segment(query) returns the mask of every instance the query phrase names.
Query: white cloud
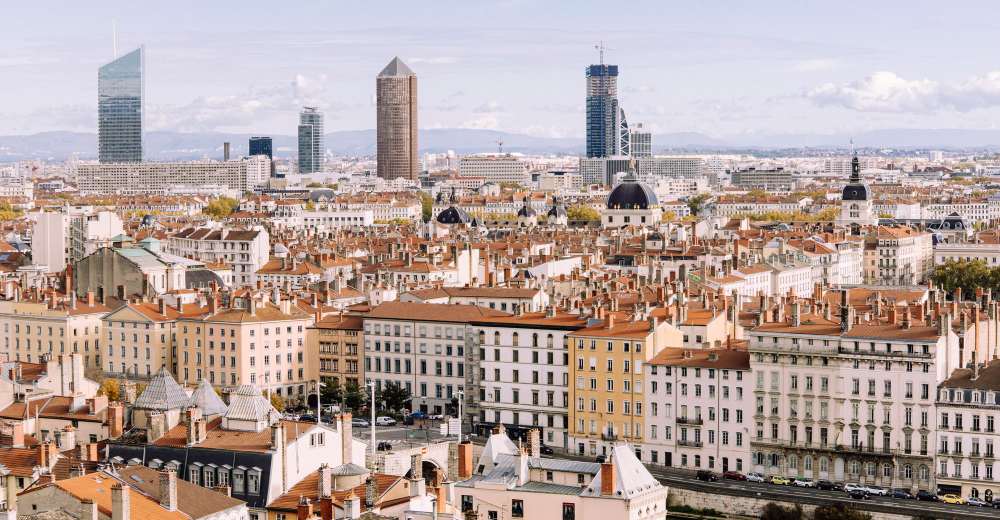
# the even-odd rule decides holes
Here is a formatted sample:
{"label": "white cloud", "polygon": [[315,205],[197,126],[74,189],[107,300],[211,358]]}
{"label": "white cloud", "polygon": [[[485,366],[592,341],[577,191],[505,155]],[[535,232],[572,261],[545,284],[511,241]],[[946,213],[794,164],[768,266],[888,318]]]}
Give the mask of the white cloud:
{"label": "white cloud", "polygon": [[499,127],[499,120],[496,113],[485,113],[459,124],[459,128],[476,129],[487,129],[494,130]]}
{"label": "white cloud", "polygon": [[839,61],[832,59],[808,59],[797,62],[794,67],[795,71],[806,72],[815,72],[831,70],[839,66]]}
{"label": "white cloud", "polygon": [[940,82],[928,79],[906,79],[888,71],[879,71],[861,80],[840,85],[828,83],[807,91],[804,97],[821,106],[840,106],[863,112],[914,113],[923,113],[949,110],[963,112],[1000,105],[1000,71],[993,71],[981,76],[975,76],[963,81],[953,82]]}
{"label": "white cloud", "polygon": [[458,62],[458,58],[451,56],[438,56],[436,57],[413,57],[408,59],[407,62],[411,64],[417,64],[440,65],[453,64]]}

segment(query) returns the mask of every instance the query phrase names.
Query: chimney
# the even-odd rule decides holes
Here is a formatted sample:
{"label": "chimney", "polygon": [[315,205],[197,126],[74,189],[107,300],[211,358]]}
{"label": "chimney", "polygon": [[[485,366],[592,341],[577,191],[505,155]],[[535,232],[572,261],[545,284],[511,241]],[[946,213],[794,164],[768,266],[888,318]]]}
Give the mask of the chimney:
{"label": "chimney", "polygon": [[207,436],[207,432],[205,420],[202,415],[202,411],[196,407],[191,407],[186,410],[187,446],[194,446],[203,442]]}
{"label": "chimney", "polygon": [[98,443],[88,443],[80,445],[79,450],[80,455],[79,456],[80,460],[84,461],[93,462],[98,462],[99,460]]}
{"label": "chimney", "polygon": [[55,462],[55,457],[59,454],[58,449],[52,442],[45,442],[42,444],[38,445],[37,452],[37,465],[47,469],[51,467]]}
{"label": "chimney", "polygon": [[216,314],[218,309],[217,310],[218,304],[217,295],[213,293],[208,296],[208,311],[210,316]]}
{"label": "chimney", "polygon": [[116,482],[112,485],[112,511],[111,520],[131,520],[130,487],[128,484]]}
{"label": "chimney", "polygon": [[539,458],[541,455],[541,446],[540,433],[537,428],[532,428],[528,434],[528,439],[529,455],[534,458]]}
{"label": "chimney", "polygon": [[842,333],[850,331],[852,326],[848,298],[848,291],[845,289],[841,291],[840,316],[841,323],[840,324]]}
{"label": "chimney", "polygon": [[167,308],[166,301],[161,297],[159,298],[158,299],[158,312],[161,316],[166,314],[166,306]]}
{"label": "chimney", "polygon": [[343,413],[340,417],[340,421],[342,452],[342,464],[347,464],[353,462],[353,442],[352,419],[352,414],[348,413]]}
{"label": "chimney", "polygon": [[17,421],[4,426],[5,433],[8,428],[10,429],[11,443],[12,448],[25,448],[24,426],[22,421]]}
{"label": "chimney", "polygon": [[361,515],[361,508],[360,499],[352,491],[349,496],[345,498],[343,507],[344,511],[344,519],[349,520],[358,520]]}
{"label": "chimney", "polygon": [[93,291],[87,291],[86,294],[87,303],[88,307],[93,307],[95,304],[95,295]]}
{"label": "chimney", "polygon": [[72,425],[68,425],[63,428],[60,436],[57,440],[57,449],[61,451],[73,450],[76,446],[76,432]]}
{"label": "chimney", "polygon": [[123,434],[124,421],[123,404],[115,402],[117,403],[109,403],[107,410],[108,436],[112,439],[116,439]]}
{"label": "chimney", "polygon": [[601,468],[600,472],[601,476],[601,496],[613,496],[615,492],[615,466],[610,462],[601,463]]}
{"label": "chimney", "polygon": [[310,500],[306,497],[300,497],[299,502],[297,506],[297,520],[310,520],[312,516],[313,512],[313,508]]}
{"label": "chimney", "polygon": [[333,515],[333,506],[331,498],[321,498],[318,500],[321,520],[334,520]]}
{"label": "chimney", "polygon": [[81,501],[81,506],[79,520],[99,520],[98,512],[96,503],[90,498],[83,498]]}
{"label": "chimney", "polygon": [[799,327],[801,323],[800,305],[797,299],[791,303],[791,313],[792,327]]}
{"label": "chimney", "polygon": [[167,510],[172,512],[177,510],[177,476],[176,472],[169,470],[163,470],[158,473],[159,493],[159,503]]}
{"label": "chimney", "polygon": [[473,464],[473,446],[471,441],[464,441],[458,444],[458,474],[460,479],[467,479],[472,476]]}
{"label": "chimney", "polygon": [[911,326],[911,314],[909,305],[907,303],[904,308],[902,319],[902,329],[909,329]]}
{"label": "chimney", "polygon": [[330,498],[332,492],[333,484],[332,470],[327,463],[323,463],[318,470],[318,498]]}
{"label": "chimney", "polygon": [[377,498],[377,489],[375,477],[368,476],[365,482],[365,507],[370,510],[374,508]]}

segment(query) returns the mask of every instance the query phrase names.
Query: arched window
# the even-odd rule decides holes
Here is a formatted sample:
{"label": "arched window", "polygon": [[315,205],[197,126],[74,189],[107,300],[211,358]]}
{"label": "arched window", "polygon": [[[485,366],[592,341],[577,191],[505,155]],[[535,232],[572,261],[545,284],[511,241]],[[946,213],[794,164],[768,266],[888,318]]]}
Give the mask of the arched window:
{"label": "arched window", "polygon": [[903,478],[909,480],[913,478],[913,468],[911,464],[905,464],[903,467]]}
{"label": "arched window", "polygon": [[804,470],[808,471],[812,471],[813,467],[813,461],[812,457],[808,455],[804,457],[803,462],[803,466]]}
{"label": "arched window", "polygon": [[887,463],[883,465],[883,477],[892,477],[892,465]]}
{"label": "arched window", "polygon": [[538,335],[537,333],[533,333],[532,336],[532,347],[538,347]]}
{"label": "arched window", "polygon": [[788,456],[788,464],[789,468],[794,470],[797,469],[798,465],[798,460],[797,456],[793,454]]}
{"label": "arched window", "polygon": [[851,461],[850,466],[850,472],[852,475],[856,475],[860,474],[860,463],[857,461]]}
{"label": "arched window", "polygon": [[494,332],[493,343],[495,345],[500,345],[500,333],[498,332]]}
{"label": "arched window", "polygon": [[779,464],[779,455],[775,453],[770,455],[770,465],[773,467],[777,467]]}
{"label": "arched window", "polygon": [[484,345],[485,343],[485,331],[481,330],[479,332],[479,343],[480,345]]}
{"label": "arched window", "polygon": [[828,459],[825,457],[821,457],[819,460],[819,467],[821,472],[827,472],[829,469],[828,463]]}
{"label": "arched window", "polygon": [[972,487],[970,491],[970,495],[975,498],[979,498],[979,491],[977,488],[973,487]]}
{"label": "arched window", "polygon": [[869,477],[875,477],[876,475],[876,464],[872,462],[870,462],[866,464],[866,472]]}
{"label": "arched window", "polygon": [[518,332],[514,332],[512,335],[512,346],[518,347],[519,343],[519,336]]}

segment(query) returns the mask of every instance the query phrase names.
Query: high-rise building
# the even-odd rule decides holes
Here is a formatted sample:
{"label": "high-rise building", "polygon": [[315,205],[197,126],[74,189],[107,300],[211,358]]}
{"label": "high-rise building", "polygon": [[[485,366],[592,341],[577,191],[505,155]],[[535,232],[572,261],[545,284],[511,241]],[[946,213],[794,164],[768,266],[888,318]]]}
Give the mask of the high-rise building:
{"label": "high-rise building", "polygon": [[589,66],[586,70],[587,85],[586,98],[586,149],[587,157],[604,157],[618,155],[621,136],[619,126],[621,113],[617,96],[617,88],[618,66],[601,64]]}
{"label": "high-rise building", "polygon": [[633,157],[650,157],[652,154],[652,136],[650,131],[644,129],[642,123],[638,123],[635,128],[631,131],[630,144],[630,155]]}
{"label": "high-rise building", "polygon": [[415,180],[420,172],[418,155],[417,114],[417,78],[410,68],[396,56],[379,74],[376,81],[377,115],[377,173],[380,178],[391,179],[401,178]]}
{"label": "high-rise building", "polygon": [[298,128],[298,173],[310,173],[322,171],[325,150],[323,120],[323,114],[315,107],[303,107]]}
{"label": "high-rise building", "polygon": [[144,81],[144,47],[140,47],[99,68],[98,75],[98,157],[101,163],[141,162],[143,157]]}
{"label": "high-rise building", "polygon": [[273,147],[272,138],[267,136],[253,136],[249,138],[248,156],[261,155],[266,155],[271,161],[271,176],[275,178],[276,174],[275,164],[273,160]]}

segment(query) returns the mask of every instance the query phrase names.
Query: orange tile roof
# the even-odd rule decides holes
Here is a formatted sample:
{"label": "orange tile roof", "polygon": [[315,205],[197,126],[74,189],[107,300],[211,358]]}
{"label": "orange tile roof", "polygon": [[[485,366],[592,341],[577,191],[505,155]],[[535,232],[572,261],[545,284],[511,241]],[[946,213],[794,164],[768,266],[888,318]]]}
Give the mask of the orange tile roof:
{"label": "orange tile roof", "polygon": [[[112,515],[112,486],[119,481],[103,473],[92,473],[87,475],[59,481],[25,492],[31,493],[53,485],[67,492],[80,500],[87,499],[93,500],[100,512],[108,516]],[[159,519],[164,520],[189,520],[191,517],[179,511],[168,511],[158,503],[133,489],[130,495],[131,517],[136,519],[147,520]]]}
{"label": "orange tile roof", "polygon": [[[288,491],[273,501],[267,508],[271,510],[296,511],[300,496],[314,502],[319,499],[318,490],[319,473],[314,471],[306,476]],[[377,505],[380,499],[388,490],[402,481],[403,486],[409,486],[407,482],[400,476],[377,473],[372,475],[375,479],[376,485]],[[359,497],[365,497],[365,483],[350,489],[332,491],[332,498],[335,505],[342,507],[345,499],[352,493]]]}

